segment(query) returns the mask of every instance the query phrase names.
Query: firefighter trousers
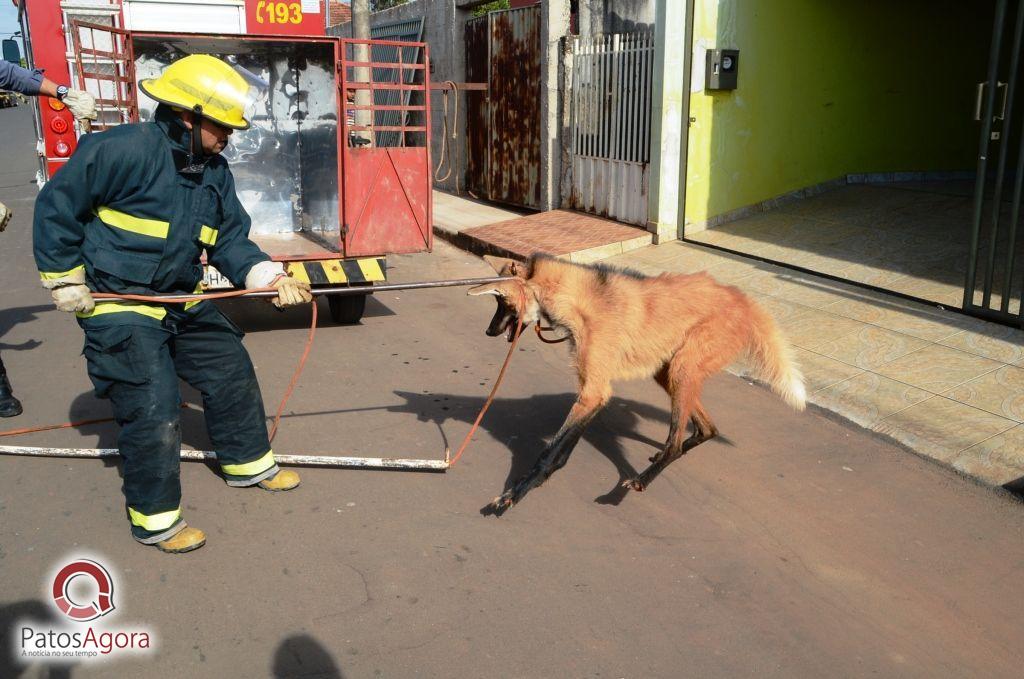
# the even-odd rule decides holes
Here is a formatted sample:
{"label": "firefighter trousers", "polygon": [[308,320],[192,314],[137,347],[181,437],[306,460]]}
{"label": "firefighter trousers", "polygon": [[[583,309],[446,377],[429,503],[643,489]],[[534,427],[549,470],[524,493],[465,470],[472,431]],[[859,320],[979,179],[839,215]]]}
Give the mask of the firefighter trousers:
{"label": "firefighter trousers", "polygon": [[232,486],[250,486],[275,475],[278,470],[268,439],[264,407],[252,363],[241,342],[243,333],[212,304],[205,301],[184,312],[180,305],[134,306],[144,312],[126,310],[80,320],[85,332],[84,353],[96,395],[111,400],[115,419],[120,426],[118,443],[123,462],[123,488],[134,538],[148,545],[168,538],[185,527],[180,508],[181,494],[179,473],[181,440],[179,377],[201,393],[207,429],[225,479]]}

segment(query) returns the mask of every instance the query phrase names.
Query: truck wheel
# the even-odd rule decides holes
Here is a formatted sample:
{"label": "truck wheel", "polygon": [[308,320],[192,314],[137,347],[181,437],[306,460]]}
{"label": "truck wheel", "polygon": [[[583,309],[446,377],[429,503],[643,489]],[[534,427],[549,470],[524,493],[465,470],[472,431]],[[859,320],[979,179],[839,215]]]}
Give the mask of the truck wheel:
{"label": "truck wheel", "polygon": [[341,324],[354,324],[359,323],[364,313],[365,309],[367,294],[358,294],[356,295],[327,295],[327,298],[331,317],[334,322]]}

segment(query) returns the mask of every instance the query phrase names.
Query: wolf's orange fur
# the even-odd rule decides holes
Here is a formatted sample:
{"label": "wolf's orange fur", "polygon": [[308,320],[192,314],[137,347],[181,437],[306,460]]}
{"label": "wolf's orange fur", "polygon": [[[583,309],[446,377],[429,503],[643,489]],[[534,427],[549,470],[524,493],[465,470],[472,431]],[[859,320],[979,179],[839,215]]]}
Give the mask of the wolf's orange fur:
{"label": "wolf's orange fur", "polygon": [[[708,273],[647,276],[601,266],[583,266],[540,255],[525,263],[487,258],[499,273],[518,277],[514,280],[474,287],[468,294],[495,294],[500,305],[487,334],[499,334],[520,317],[525,325],[541,320],[571,337],[579,388],[578,397],[564,425],[543,453],[535,468],[495,501],[495,508],[506,509],[564,464],[588,422],[610,400],[613,380],[653,377],[667,391],[672,403],[670,433],[664,449],[655,456],[649,468],[626,484],[642,491],[662,469],[693,447],[718,433],[699,400],[705,380],[746,352],[752,358],[756,374],[795,409],[805,408],[805,387],[790,348],[771,317],[739,289],[716,282]],[[693,435],[685,437],[687,421],[693,423]]]}

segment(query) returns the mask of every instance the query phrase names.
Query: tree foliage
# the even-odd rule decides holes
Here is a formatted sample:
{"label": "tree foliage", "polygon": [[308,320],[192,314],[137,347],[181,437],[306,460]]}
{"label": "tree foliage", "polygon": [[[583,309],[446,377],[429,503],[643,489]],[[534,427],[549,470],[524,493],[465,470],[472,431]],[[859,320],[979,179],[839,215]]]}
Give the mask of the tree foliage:
{"label": "tree foliage", "polygon": [[[483,15],[490,11],[509,9],[510,5],[509,0],[493,0],[477,7],[472,10],[472,14],[474,17]],[[371,11],[378,11],[405,4],[412,0],[370,0],[369,5]]]}
{"label": "tree foliage", "polygon": [[411,0],[370,0],[369,4],[371,11],[377,11],[391,8],[400,5],[405,4]]}
{"label": "tree foliage", "polygon": [[483,4],[473,9],[472,14],[474,17],[481,16],[491,11],[506,9],[510,8],[509,0],[496,0]]}

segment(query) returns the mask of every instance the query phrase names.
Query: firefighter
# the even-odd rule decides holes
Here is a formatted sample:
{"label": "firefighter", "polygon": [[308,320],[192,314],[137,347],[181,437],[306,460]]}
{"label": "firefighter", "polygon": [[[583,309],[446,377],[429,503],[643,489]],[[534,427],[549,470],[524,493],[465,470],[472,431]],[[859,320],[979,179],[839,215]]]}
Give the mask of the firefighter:
{"label": "firefighter", "polygon": [[144,294],[201,292],[201,253],[238,288],[276,287],[278,308],[311,302],[310,285],[290,277],[248,238],[251,221],[237,197],[227,162],[220,156],[233,130],[249,128],[244,111],[252,103],[250,82],[230,64],[208,55],[190,55],[170,64],[158,78],[139,81],[140,89],[159,103],[153,122],[120,126],[84,137],[75,153],[39,194],[34,217],[34,252],[44,287],[50,289],[57,309],[75,313],[85,335],[84,356],[97,397],[110,399],[118,425],[128,519],[135,540],[174,553],[191,551],[205,544],[204,532],[187,526],[182,516],[179,474],[179,376],[202,393],[207,428],[227,485],[239,487],[257,485],[269,491],[291,490],[300,484],[296,472],[278,469],[268,438],[264,409],[252,363],[240,340],[244,334],[210,302],[176,304],[94,301],[91,292]]}
{"label": "firefighter", "polygon": [[[86,92],[69,88],[64,85],[58,85],[43,76],[42,69],[26,69],[6,61],[0,61],[0,90],[7,90],[33,96],[43,95],[55,98],[65,105],[77,120],[89,119],[94,121],[97,117],[94,98]],[[0,417],[13,417],[21,414],[23,410],[20,402],[14,395],[2,358],[0,358]],[[0,202],[0,232],[4,232],[13,214],[4,204]]]}

